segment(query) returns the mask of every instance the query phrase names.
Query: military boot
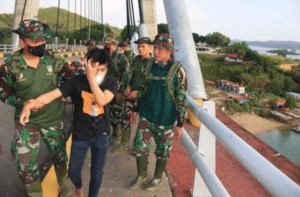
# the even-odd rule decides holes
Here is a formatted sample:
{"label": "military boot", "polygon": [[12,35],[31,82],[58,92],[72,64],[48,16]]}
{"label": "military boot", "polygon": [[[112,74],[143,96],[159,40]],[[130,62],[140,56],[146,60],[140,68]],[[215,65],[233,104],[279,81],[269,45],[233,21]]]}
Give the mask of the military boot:
{"label": "military boot", "polygon": [[120,126],[116,126],[118,127],[113,127],[113,133],[111,139],[109,143],[109,147],[113,147],[119,144],[121,140],[121,130]]}
{"label": "military boot", "polygon": [[128,130],[123,130],[122,133],[121,142],[113,152],[114,153],[120,153],[124,151],[127,151],[129,148],[129,144],[131,133],[131,129],[126,129]]}
{"label": "military boot", "polygon": [[148,191],[153,191],[157,189],[160,184],[162,180],[162,175],[165,169],[166,163],[168,162],[158,159],[157,160],[156,165],[155,174],[152,180],[146,185],[145,189]]}
{"label": "military boot", "polygon": [[147,172],[148,160],[146,159],[142,160],[138,159],[136,160],[137,164],[137,168],[138,174],[136,178],[131,182],[129,186],[131,190],[132,189],[136,189],[139,188],[142,183],[146,181],[148,177],[147,176]]}
{"label": "military boot", "polygon": [[59,197],[67,197],[72,195],[72,190],[70,184],[68,180],[67,173],[67,167],[65,166],[55,166],[56,175],[58,184],[59,185],[59,189],[58,194],[59,192]]}
{"label": "military boot", "polygon": [[59,197],[68,197],[72,195],[72,192],[70,184],[69,184],[67,176],[63,178],[62,178],[59,184]]}
{"label": "military boot", "polygon": [[42,191],[41,183],[40,179],[38,180],[34,183],[35,184],[29,186],[25,185],[26,191],[28,196],[31,197],[41,197],[43,196]]}

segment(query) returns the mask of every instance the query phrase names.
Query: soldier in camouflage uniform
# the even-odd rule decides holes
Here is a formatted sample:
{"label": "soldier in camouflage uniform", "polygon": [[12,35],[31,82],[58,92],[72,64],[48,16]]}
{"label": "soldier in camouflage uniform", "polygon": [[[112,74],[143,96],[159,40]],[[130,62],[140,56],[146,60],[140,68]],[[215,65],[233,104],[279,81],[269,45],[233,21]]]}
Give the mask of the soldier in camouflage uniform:
{"label": "soldier in camouflage uniform", "polygon": [[72,65],[73,67],[74,65],[75,69],[73,72],[74,76],[83,75],[85,75],[86,74],[84,70],[82,69],[83,65],[80,63],[82,62],[74,61],[73,60]]}
{"label": "soldier in camouflage uniform", "polygon": [[[113,152],[119,153],[125,151],[129,149],[129,144],[131,133],[131,125],[130,120],[132,113],[133,108],[134,100],[136,97],[139,88],[139,84],[142,80],[142,75],[141,71],[149,61],[151,59],[151,55],[150,51],[152,50],[152,41],[148,38],[143,37],[133,43],[139,44],[138,45],[138,50],[140,55],[134,58],[130,66],[129,83],[129,87],[128,85],[125,92],[126,98],[126,114],[122,119],[121,121],[122,125],[122,135],[121,142],[118,146]],[[123,42],[123,46],[124,45],[128,43]]]}
{"label": "soldier in camouflage uniform", "polygon": [[89,50],[96,48],[96,44],[95,40],[88,40],[85,44],[85,45],[88,51]]}
{"label": "soldier in camouflage uniform", "polygon": [[[134,111],[132,115],[132,124],[134,124],[138,111],[140,116],[137,131],[134,139],[135,153],[137,161],[138,175],[130,185],[130,189],[137,189],[141,184],[147,180],[147,173],[148,157],[150,146],[150,140],[153,135],[156,145],[155,153],[157,158],[155,173],[153,178],[146,186],[145,190],[152,191],[157,189],[162,179],[162,175],[166,165],[172,145],[173,134],[179,139],[182,133],[182,126],[186,119],[187,105],[187,83],[186,72],[179,62],[174,61],[171,55],[174,51],[174,40],[169,34],[160,34],[155,37],[154,43],[154,58],[143,70],[143,81],[138,91],[137,100],[134,107]],[[173,126],[176,120],[177,118],[177,125]]]}
{"label": "soldier in camouflage uniform", "polygon": [[[119,153],[129,149],[129,141],[131,134],[131,129],[130,118],[132,113],[133,105],[133,101],[125,98],[124,114],[121,120],[121,141],[120,143],[113,152],[115,153]],[[127,57],[129,64],[129,70],[127,78],[127,82],[126,86],[128,85],[132,75],[132,63],[135,56],[134,52],[132,51],[128,42],[129,41],[123,41],[118,45],[120,48],[122,53]]]}
{"label": "soldier in camouflage uniform", "polygon": [[135,54],[134,53],[132,49],[131,51],[130,44],[128,41],[122,41],[118,46],[120,47],[120,51],[127,57],[130,65],[132,65],[133,59],[135,58]]}
{"label": "soldier in camouflage uniform", "polygon": [[11,146],[13,158],[18,162],[18,168],[20,177],[25,186],[28,196],[38,196],[42,197],[42,191],[40,179],[38,161],[39,139],[41,134],[53,161],[59,185],[61,196],[70,196],[72,192],[67,181],[67,164],[68,158],[66,152],[66,139],[63,131],[64,127],[63,120],[63,104],[60,99],[54,100],[49,106],[39,110],[41,106],[37,102],[37,105],[30,117],[30,123],[26,126],[22,126],[19,122],[19,115],[23,108],[23,104],[30,102],[36,97],[52,90],[57,87],[58,76],[62,75],[66,78],[72,77],[72,73],[69,69],[68,65],[62,58],[53,56],[50,51],[45,50],[45,40],[51,37],[51,30],[47,25],[35,20],[22,20],[18,29],[12,32],[19,34],[20,38],[19,42],[22,47],[22,50],[16,52],[5,61],[0,68],[0,97],[1,101],[16,108],[14,117],[16,126],[15,134]]}
{"label": "soldier in camouflage uniform", "polygon": [[124,115],[124,111],[125,97],[124,93],[126,85],[127,85],[127,80],[129,68],[128,61],[125,55],[121,53],[120,52],[117,48],[117,42],[114,35],[110,33],[105,36],[105,40],[106,44],[105,49],[108,51],[110,55],[112,60],[112,64],[110,68],[107,73],[107,76],[115,78],[118,80],[119,86],[118,94],[117,95],[110,104],[110,118],[113,130],[112,136],[109,145],[109,147],[113,147],[119,144],[120,144],[121,138],[121,120]]}

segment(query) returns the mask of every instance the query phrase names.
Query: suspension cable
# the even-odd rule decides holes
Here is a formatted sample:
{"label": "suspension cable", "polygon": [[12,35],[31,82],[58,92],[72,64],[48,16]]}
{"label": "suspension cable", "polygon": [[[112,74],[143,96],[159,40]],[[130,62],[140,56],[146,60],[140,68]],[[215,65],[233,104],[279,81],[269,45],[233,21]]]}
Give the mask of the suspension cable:
{"label": "suspension cable", "polygon": [[82,35],[81,25],[82,23],[82,0],[80,0],[80,41],[81,43]]}
{"label": "suspension cable", "polygon": [[27,3],[27,0],[25,0],[24,4],[23,9],[21,20],[22,22],[23,20],[23,18],[24,16]]}
{"label": "suspension cable", "polygon": [[88,7],[89,21],[89,34],[88,38],[90,41],[91,26],[90,28],[91,24],[91,1],[88,0]]}
{"label": "suspension cable", "polygon": [[104,41],[105,28],[103,18],[103,0],[101,0],[101,8],[102,22],[102,27],[103,35],[103,39]]}
{"label": "suspension cable", "polygon": [[143,24],[144,22],[143,8],[142,6],[143,4],[142,5],[142,0],[138,0],[139,7],[140,17],[140,24]]}
{"label": "suspension cable", "polygon": [[97,26],[96,19],[96,0],[94,0],[94,40],[96,36],[96,24]]}
{"label": "suspension cable", "polygon": [[77,0],[75,0],[75,13],[74,17],[75,15],[74,26],[74,45],[76,45],[75,31],[76,27],[76,9],[77,5],[76,7],[77,3],[76,4]]}
{"label": "suspension cable", "polygon": [[126,4],[127,16],[127,38],[129,41],[131,36],[129,35],[131,34],[130,29],[130,23],[129,8],[129,0],[126,0]]}
{"label": "suspension cable", "polygon": [[85,9],[84,7],[85,13],[85,28],[86,26],[87,17],[86,12],[87,14],[86,9],[86,0],[85,1]]}
{"label": "suspension cable", "polygon": [[69,12],[70,6],[70,0],[68,0],[68,10],[67,23],[67,39],[69,35],[69,18],[70,10]]}
{"label": "suspension cable", "polygon": [[58,36],[58,30],[59,20],[60,6],[60,0],[58,0],[58,6],[57,19],[56,32],[56,39]]}
{"label": "suspension cable", "polygon": [[91,22],[91,38],[95,37],[93,35],[94,32],[93,29],[94,20],[93,22],[93,0],[91,0],[90,6],[91,4],[90,10],[91,14],[90,12],[91,16],[90,18]]}
{"label": "suspension cable", "polygon": [[134,1],[130,0],[131,2],[131,8],[132,14],[132,18],[131,18],[133,22],[134,31],[132,32],[136,32],[136,29],[135,18],[133,6],[133,2]]}

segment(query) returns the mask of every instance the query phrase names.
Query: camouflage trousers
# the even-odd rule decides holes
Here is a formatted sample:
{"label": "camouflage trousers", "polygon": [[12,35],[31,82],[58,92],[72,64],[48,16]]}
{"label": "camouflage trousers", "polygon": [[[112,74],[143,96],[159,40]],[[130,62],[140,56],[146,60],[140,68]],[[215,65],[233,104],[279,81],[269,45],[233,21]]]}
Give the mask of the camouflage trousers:
{"label": "camouflage trousers", "polygon": [[167,161],[169,157],[170,150],[171,152],[173,140],[172,142],[173,136],[173,125],[167,126],[158,125],[150,122],[145,118],[141,116],[140,117],[136,134],[133,142],[133,146],[135,147],[134,153],[137,159],[147,159],[149,154],[150,146],[150,140],[153,135],[156,144],[156,148],[155,152],[156,158],[162,160]]}
{"label": "camouflage trousers", "polygon": [[112,102],[109,104],[110,118],[111,124],[113,127],[120,126],[121,124],[121,120],[123,116],[124,112],[124,102],[123,102],[119,105],[114,102]]}
{"label": "camouflage trousers", "polygon": [[38,157],[38,153],[40,144],[39,140],[41,135],[48,150],[52,158],[57,176],[58,179],[67,175],[67,163],[68,159],[66,151],[66,143],[65,136],[63,130],[63,121],[55,126],[42,129],[35,128],[31,127],[24,127],[20,124],[16,124],[16,132],[12,141],[11,146],[11,150],[13,158],[18,162],[18,166],[19,174],[21,180],[25,185],[29,186],[33,184],[40,179],[39,172]]}
{"label": "camouflage trousers", "polygon": [[127,114],[123,114],[123,116],[121,120],[121,129],[123,130],[127,130],[131,129],[131,125],[130,120],[132,113],[133,109],[133,105],[134,101],[126,101],[126,106],[124,107],[125,111],[123,112]]}

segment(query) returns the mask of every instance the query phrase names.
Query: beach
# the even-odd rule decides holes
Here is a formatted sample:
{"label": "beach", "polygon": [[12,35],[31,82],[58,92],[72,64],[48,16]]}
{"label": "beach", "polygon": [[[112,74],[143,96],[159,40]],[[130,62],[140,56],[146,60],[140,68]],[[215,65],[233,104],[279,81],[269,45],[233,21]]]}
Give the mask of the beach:
{"label": "beach", "polygon": [[244,114],[238,113],[228,117],[230,117],[230,118],[252,134],[257,135],[262,132],[270,130],[275,128],[282,127],[287,127],[290,125],[285,124],[275,120],[263,118],[255,114]]}

